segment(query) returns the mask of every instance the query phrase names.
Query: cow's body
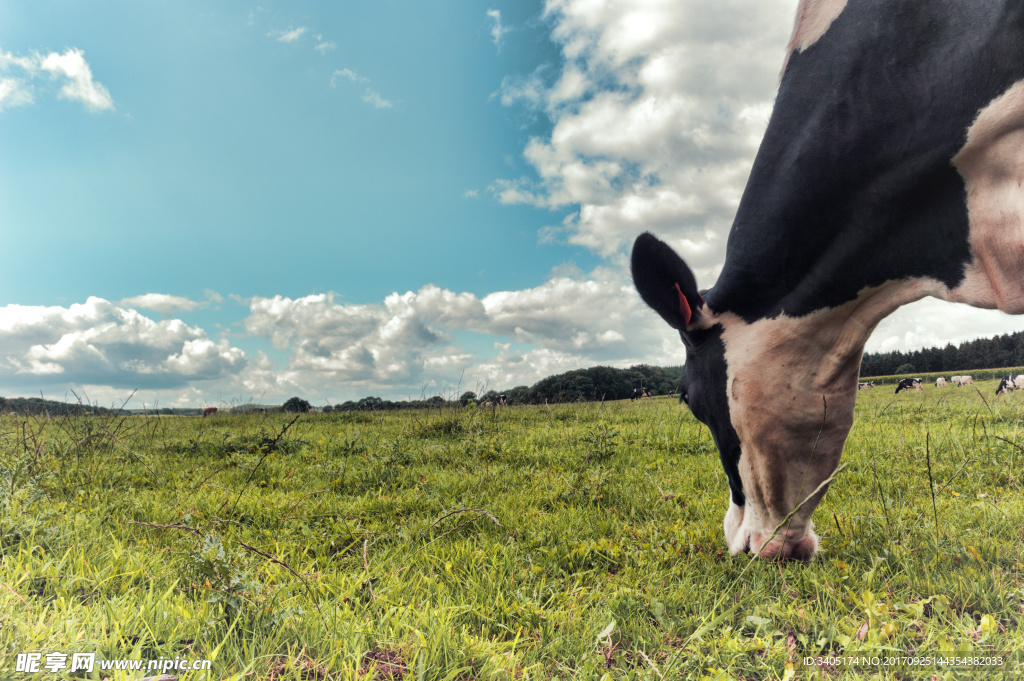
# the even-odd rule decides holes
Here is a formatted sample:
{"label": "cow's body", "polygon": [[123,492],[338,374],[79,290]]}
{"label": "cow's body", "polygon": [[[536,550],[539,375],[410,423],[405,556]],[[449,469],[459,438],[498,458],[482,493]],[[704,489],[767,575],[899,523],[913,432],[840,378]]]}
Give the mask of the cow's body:
{"label": "cow's body", "polygon": [[937,377],[935,384],[937,388],[946,387],[947,383],[946,379],[943,377],[939,377],[938,379]]}
{"label": "cow's body", "polygon": [[647,233],[638,238],[633,251],[633,276],[642,297],[679,331],[686,348],[682,398],[715,435],[733,501],[725,519],[726,539],[733,554],[749,548],[763,556],[808,559],[818,550],[811,515],[824,492],[809,501],[772,537],[789,513],[836,470],[852,422],[862,347],[877,324],[899,307],[927,296],[1015,313],[1024,313],[1024,46],[1024,3],[1020,0],[802,0],[773,112],[728,238],[725,264],[714,287],[701,296],[691,270],[669,247]]}
{"label": "cow's body", "polygon": [[1000,383],[996,391],[997,396],[1005,392],[1011,392],[1018,389],[1024,389],[1024,375],[1009,375],[1001,379]]}
{"label": "cow's body", "polygon": [[869,382],[858,383],[858,390],[862,390],[869,389],[876,387],[874,380]]}
{"label": "cow's body", "polygon": [[951,381],[957,385],[957,387],[961,387],[965,385],[973,385],[973,381],[972,377],[967,375],[961,376],[955,376],[951,378]]}
{"label": "cow's body", "polygon": [[208,407],[203,409],[203,416],[204,418],[215,414],[219,411],[217,407]]}
{"label": "cow's body", "polygon": [[923,390],[923,380],[919,378],[914,378],[912,379],[901,379],[895,391],[896,394],[904,390],[908,391],[912,389],[917,390]]}

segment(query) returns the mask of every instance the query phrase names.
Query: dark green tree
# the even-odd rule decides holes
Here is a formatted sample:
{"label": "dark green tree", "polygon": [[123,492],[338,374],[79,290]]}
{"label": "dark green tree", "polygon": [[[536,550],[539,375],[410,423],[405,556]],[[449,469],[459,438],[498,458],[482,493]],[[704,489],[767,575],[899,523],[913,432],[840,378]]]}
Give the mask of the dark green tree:
{"label": "dark green tree", "polygon": [[286,401],[283,406],[284,412],[301,413],[308,412],[312,406],[309,402],[299,397],[295,396]]}

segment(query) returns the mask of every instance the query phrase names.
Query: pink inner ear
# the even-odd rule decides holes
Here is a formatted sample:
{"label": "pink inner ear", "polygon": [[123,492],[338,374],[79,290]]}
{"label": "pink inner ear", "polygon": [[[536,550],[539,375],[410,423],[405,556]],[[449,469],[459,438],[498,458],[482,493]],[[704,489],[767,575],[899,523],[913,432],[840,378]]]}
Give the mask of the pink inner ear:
{"label": "pink inner ear", "polygon": [[688,324],[691,320],[692,314],[691,308],[678,283],[675,283],[674,285],[679,297],[679,305],[680,311],[684,319],[684,324]]}

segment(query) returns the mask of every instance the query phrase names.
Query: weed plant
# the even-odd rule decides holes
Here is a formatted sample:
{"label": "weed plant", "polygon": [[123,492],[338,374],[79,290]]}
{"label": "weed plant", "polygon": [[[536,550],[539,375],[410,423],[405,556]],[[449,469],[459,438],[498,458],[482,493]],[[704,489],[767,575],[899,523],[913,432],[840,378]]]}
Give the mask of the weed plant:
{"label": "weed plant", "polygon": [[[211,658],[210,679],[671,679],[1016,678],[1024,661],[1022,555],[1024,548],[1024,394],[995,398],[992,382],[896,395],[883,388],[861,392],[842,470],[815,515],[822,550],[810,565],[756,561],[726,552],[721,523],[729,502],[726,482],[710,432],[671,400],[482,409],[473,406],[416,412],[289,415],[219,414],[209,418],[124,416],[0,417],[0,676],[15,676],[15,654],[27,652],[96,652],[101,659]],[[888,667],[876,664],[802,664],[805,656],[913,657],[1002,656],[1003,667]]]}

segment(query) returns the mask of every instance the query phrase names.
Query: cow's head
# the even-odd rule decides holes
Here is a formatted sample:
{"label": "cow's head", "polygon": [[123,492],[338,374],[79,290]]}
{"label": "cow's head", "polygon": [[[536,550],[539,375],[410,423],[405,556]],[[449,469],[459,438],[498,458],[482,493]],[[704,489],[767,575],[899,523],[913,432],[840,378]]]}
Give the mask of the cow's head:
{"label": "cow's head", "polygon": [[[815,314],[793,319],[781,314],[751,322],[729,312],[712,310],[714,290],[707,293],[712,304],[705,303],[691,270],[671,248],[647,232],[636,239],[632,256],[632,276],[642,299],[679,332],[687,355],[681,383],[681,396],[696,418],[708,426],[720,453],[731,491],[731,504],[724,521],[727,543],[733,555],[748,549],[763,557],[810,560],[819,546],[810,517],[828,486],[810,499],[811,493],[835,471],[852,422],[862,344],[873,322],[859,329],[858,304],[840,312],[844,322],[835,327],[836,315]],[[791,518],[786,518],[803,500],[807,500]]]}

